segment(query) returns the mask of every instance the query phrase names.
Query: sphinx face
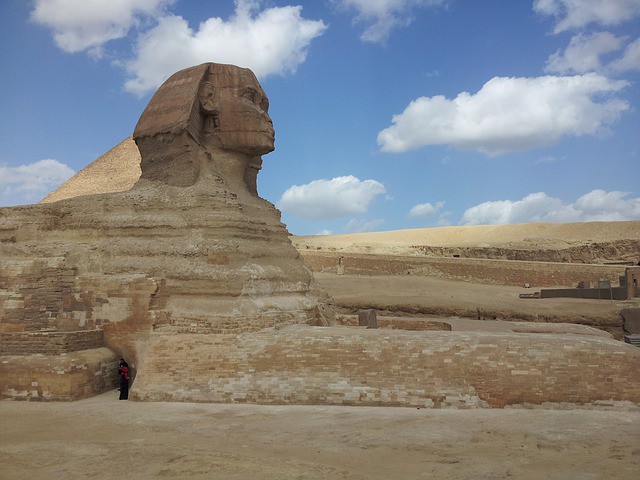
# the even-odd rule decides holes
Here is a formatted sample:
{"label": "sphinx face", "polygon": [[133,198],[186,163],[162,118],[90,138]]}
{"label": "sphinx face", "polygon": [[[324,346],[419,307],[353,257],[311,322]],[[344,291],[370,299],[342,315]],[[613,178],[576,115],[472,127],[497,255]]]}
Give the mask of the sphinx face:
{"label": "sphinx face", "polygon": [[244,69],[238,69],[232,73],[226,72],[221,75],[215,75],[215,80],[203,83],[200,93],[200,104],[205,116],[204,128],[206,133],[209,137],[213,136],[216,143],[225,150],[238,151],[254,156],[262,155],[274,151],[274,130],[272,122],[268,114],[269,103],[266,95],[251,71]]}

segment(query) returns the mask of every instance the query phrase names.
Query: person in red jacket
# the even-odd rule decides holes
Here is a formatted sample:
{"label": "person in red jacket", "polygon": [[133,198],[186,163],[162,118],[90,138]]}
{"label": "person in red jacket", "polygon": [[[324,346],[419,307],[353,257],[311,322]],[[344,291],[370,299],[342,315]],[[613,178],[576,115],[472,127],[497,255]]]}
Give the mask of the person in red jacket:
{"label": "person in red jacket", "polygon": [[122,358],[119,365],[119,389],[120,391],[119,400],[128,400],[129,383],[130,377],[128,371],[128,363]]}

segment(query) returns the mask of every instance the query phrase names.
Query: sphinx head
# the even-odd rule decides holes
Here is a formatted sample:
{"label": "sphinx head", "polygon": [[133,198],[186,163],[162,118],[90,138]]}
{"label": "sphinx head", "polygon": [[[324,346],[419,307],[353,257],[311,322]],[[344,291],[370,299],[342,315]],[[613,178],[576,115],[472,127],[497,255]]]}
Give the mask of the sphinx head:
{"label": "sphinx head", "polygon": [[[251,70],[231,65],[208,63],[180,71],[173,75],[157,90],[140,118],[134,132],[134,138],[141,152],[141,178],[181,186],[193,185],[198,179],[203,168],[213,171],[231,184],[236,183],[236,177],[249,184],[248,189],[253,192],[255,188],[255,176],[261,163],[259,156],[274,151],[274,129],[268,113],[269,102],[265,93]],[[230,165],[228,160],[222,159],[234,156],[241,165]],[[211,164],[206,163],[207,157]]]}
{"label": "sphinx head", "polygon": [[225,65],[212,64],[199,90],[198,97],[203,124],[201,130],[203,143],[209,147],[241,152],[254,156],[262,155],[274,151],[274,132],[273,125],[268,113],[269,103],[267,97],[251,70]]}

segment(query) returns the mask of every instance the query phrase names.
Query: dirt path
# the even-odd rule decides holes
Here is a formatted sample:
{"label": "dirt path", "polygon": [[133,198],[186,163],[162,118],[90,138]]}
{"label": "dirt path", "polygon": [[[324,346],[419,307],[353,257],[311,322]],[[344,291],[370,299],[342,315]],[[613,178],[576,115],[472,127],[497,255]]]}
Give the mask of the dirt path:
{"label": "dirt path", "polygon": [[38,403],[5,401],[0,404],[0,479],[157,478],[204,479],[443,479],[599,479],[636,480],[640,471],[640,412],[576,410],[431,410],[406,408],[230,405],[174,403],[145,403],[118,401],[116,391],[73,403]]}

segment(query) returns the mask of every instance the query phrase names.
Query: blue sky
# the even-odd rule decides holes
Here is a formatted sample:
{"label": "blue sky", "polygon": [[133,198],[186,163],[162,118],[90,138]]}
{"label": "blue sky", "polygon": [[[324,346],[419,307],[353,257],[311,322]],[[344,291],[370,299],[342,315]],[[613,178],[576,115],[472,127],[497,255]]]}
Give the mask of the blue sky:
{"label": "blue sky", "polygon": [[454,225],[584,221],[640,220],[640,0],[297,0],[3,0],[0,4],[0,66],[0,206],[33,203],[129,135],[156,87],[169,75],[182,68],[207,61],[230,63],[252,68],[269,96],[277,149],[266,157],[258,181],[259,194],[281,208],[284,221],[293,234],[346,233]]}

